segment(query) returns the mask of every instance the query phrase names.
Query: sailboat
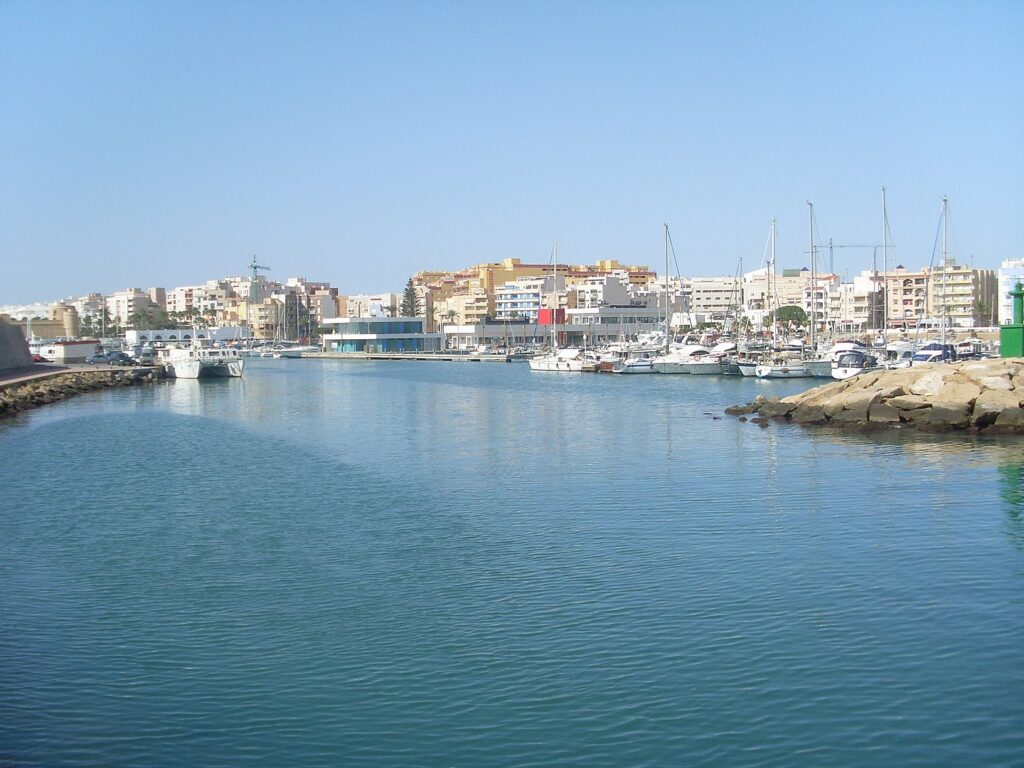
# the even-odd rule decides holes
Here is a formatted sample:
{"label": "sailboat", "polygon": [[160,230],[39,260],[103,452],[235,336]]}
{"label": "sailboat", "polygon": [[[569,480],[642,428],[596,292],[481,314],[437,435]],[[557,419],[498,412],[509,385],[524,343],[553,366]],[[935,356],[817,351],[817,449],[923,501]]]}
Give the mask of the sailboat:
{"label": "sailboat", "polygon": [[[794,360],[778,360],[774,362],[766,362],[755,366],[754,371],[757,378],[805,378],[813,375],[804,364],[802,359]],[[768,288],[769,292],[769,308],[773,299],[778,300],[771,290],[775,275],[776,243],[775,223],[773,219],[771,230],[771,253]],[[813,206],[809,201],[810,233],[810,250],[812,265],[814,258],[813,235]],[[814,283],[812,270],[812,315],[811,322],[813,338],[814,319],[813,315]],[[772,324],[773,341],[777,343],[776,325],[777,317]],[[742,365],[740,371],[744,373]]]}
{"label": "sailboat", "polygon": [[558,344],[558,330],[557,316],[558,310],[557,261],[557,240],[553,246],[553,294],[555,298],[552,316],[551,352],[545,355],[532,357],[529,361],[530,370],[554,372],[583,372],[584,368],[585,358],[581,350],[573,348],[559,349]]}

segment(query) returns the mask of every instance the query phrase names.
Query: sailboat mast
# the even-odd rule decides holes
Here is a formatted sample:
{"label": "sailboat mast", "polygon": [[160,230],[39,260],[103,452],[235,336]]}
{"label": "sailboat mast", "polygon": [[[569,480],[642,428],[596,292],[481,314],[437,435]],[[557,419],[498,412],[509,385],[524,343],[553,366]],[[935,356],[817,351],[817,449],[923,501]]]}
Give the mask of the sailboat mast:
{"label": "sailboat mast", "polygon": [[946,302],[947,264],[947,234],[948,212],[948,197],[944,195],[942,202],[942,283],[941,293],[942,311],[940,325],[940,343],[945,344],[946,322],[947,307]]}
{"label": "sailboat mast", "polygon": [[665,282],[664,286],[665,292],[665,298],[664,302],[665,308],[665,353],[668,354],[670,349],[671,331],[669,307],[669,228],[666,222],[664,228],[665,271]]}
{"label": "sailboat mast", "polygon": [[811,341],[812,353],[816,348],[815,287],[816,280],[815,275],[815,257],[813,233],[813,203],[808,200],[809,212],[809,247],[811,270],[811,310],[810,314],[811,330]]}
{"label": "sailboat mast", "polygon": [[888,238],[888,230],[886,200],[886,190],[883,185],[882,190],[882,214],[883,242],[882,246],[883,252],[883,276],[882,287],[883,309],[883,317],[882,332],[884,337],[887,327],[888,296],[887,293],[887,260]]}
{"label": "sailboat mast", "polygon": [[557,312],[559,304],[559,298],[557,286],[557,239],[553,244],[553,292],[552,327],[552,349],[556,351],[558,347],[557,330]]}
{"label": "sailboat mast", "polygon": [[770,232],[771,249],[770,256],[770,264],[768,278],[768,309],[772,318],[771,331],[773,344],[777,342],[776,333],[776,329],[778,320],[776,311],[773,307],[775,296],[774,286],[775,280],[776,244],[776,221],[774,218],[771,223]]}

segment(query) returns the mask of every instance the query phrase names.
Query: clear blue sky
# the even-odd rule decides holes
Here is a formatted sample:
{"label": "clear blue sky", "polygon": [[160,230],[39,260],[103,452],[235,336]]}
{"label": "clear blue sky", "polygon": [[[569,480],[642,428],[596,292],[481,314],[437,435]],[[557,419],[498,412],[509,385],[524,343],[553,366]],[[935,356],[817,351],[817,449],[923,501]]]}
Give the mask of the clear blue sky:
{"label": "clear blue sky", "polygon": [[[1000,259],[1024,256],[1024,2],[943,3],[561,2],[25,2],[2,0],[0,15],[0,304],[131,287],[173,286],[241,272],[254,252],[276,279],[298,274],[331,281],[345,292],[399,290],[411,273],[510,257],[543,262],[557,237],[561,259],[574,264],[609,258],[656,267],[662,263],[662,222],[669,222],[683,274],[725,274],[758,266],[770,221],[778,217],[780,267],[806,264],[806,200],[814,201],[819,235],[843,244],[880,242],[880,186],[888,187],[891,228],[899,260],[915,268],[930,260],[943,194],[950,195],[951,252],[962,261],[996,268]],[[836,271],[868,269],[871,251],[840,251]]]}

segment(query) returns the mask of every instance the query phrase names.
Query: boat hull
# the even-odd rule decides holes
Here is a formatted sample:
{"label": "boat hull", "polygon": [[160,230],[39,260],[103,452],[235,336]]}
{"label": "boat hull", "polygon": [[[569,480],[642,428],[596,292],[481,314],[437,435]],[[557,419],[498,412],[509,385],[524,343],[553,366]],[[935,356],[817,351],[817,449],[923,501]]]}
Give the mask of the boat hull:
{"label": "boat hull", "polygon": [[760,365],[755,367],[755,374],[758,378],[767,379],[777,379],[808,378],[813,376],[802,363],[798,363],[791,365]]}
{"label": "boat hull", "polygon": [[198,360],[185,360],[165,364],[166,375],[171,378],[191,379],[210,378],[239,378],[243,375],[244,367],[244,358],[239,358],[226,361],[209,362]]}
{"label": "boat hull", "polygon": [[750,377],[755,377],[756,375],[757,364],[752,362],[738,362],[736,365],[740,375]]}
{"label": "boat hull", "polygon": [[528,361],[530,369],[535,371],[554,372],[583,372],[584,368],[584,360],[575,360],[539,358],[533,358]]}

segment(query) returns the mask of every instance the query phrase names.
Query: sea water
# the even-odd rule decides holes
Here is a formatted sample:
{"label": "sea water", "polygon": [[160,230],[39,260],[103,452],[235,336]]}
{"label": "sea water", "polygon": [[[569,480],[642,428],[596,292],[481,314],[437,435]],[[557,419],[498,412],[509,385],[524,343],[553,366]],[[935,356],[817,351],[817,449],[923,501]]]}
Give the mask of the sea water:
{"label": "sea water", "polygon": [[243,380],[181,381],[89,394],[0,422],[0,764],[16,766],[735,766],[1020,765],[1024,759],[1024,443],[967,436],[852,435],[774,423],[766,428],[723,415],[723,408],[763,394],[788,394],[814,382],[683,376],[611,376],[531,372],[525,364],[251,360]]}

